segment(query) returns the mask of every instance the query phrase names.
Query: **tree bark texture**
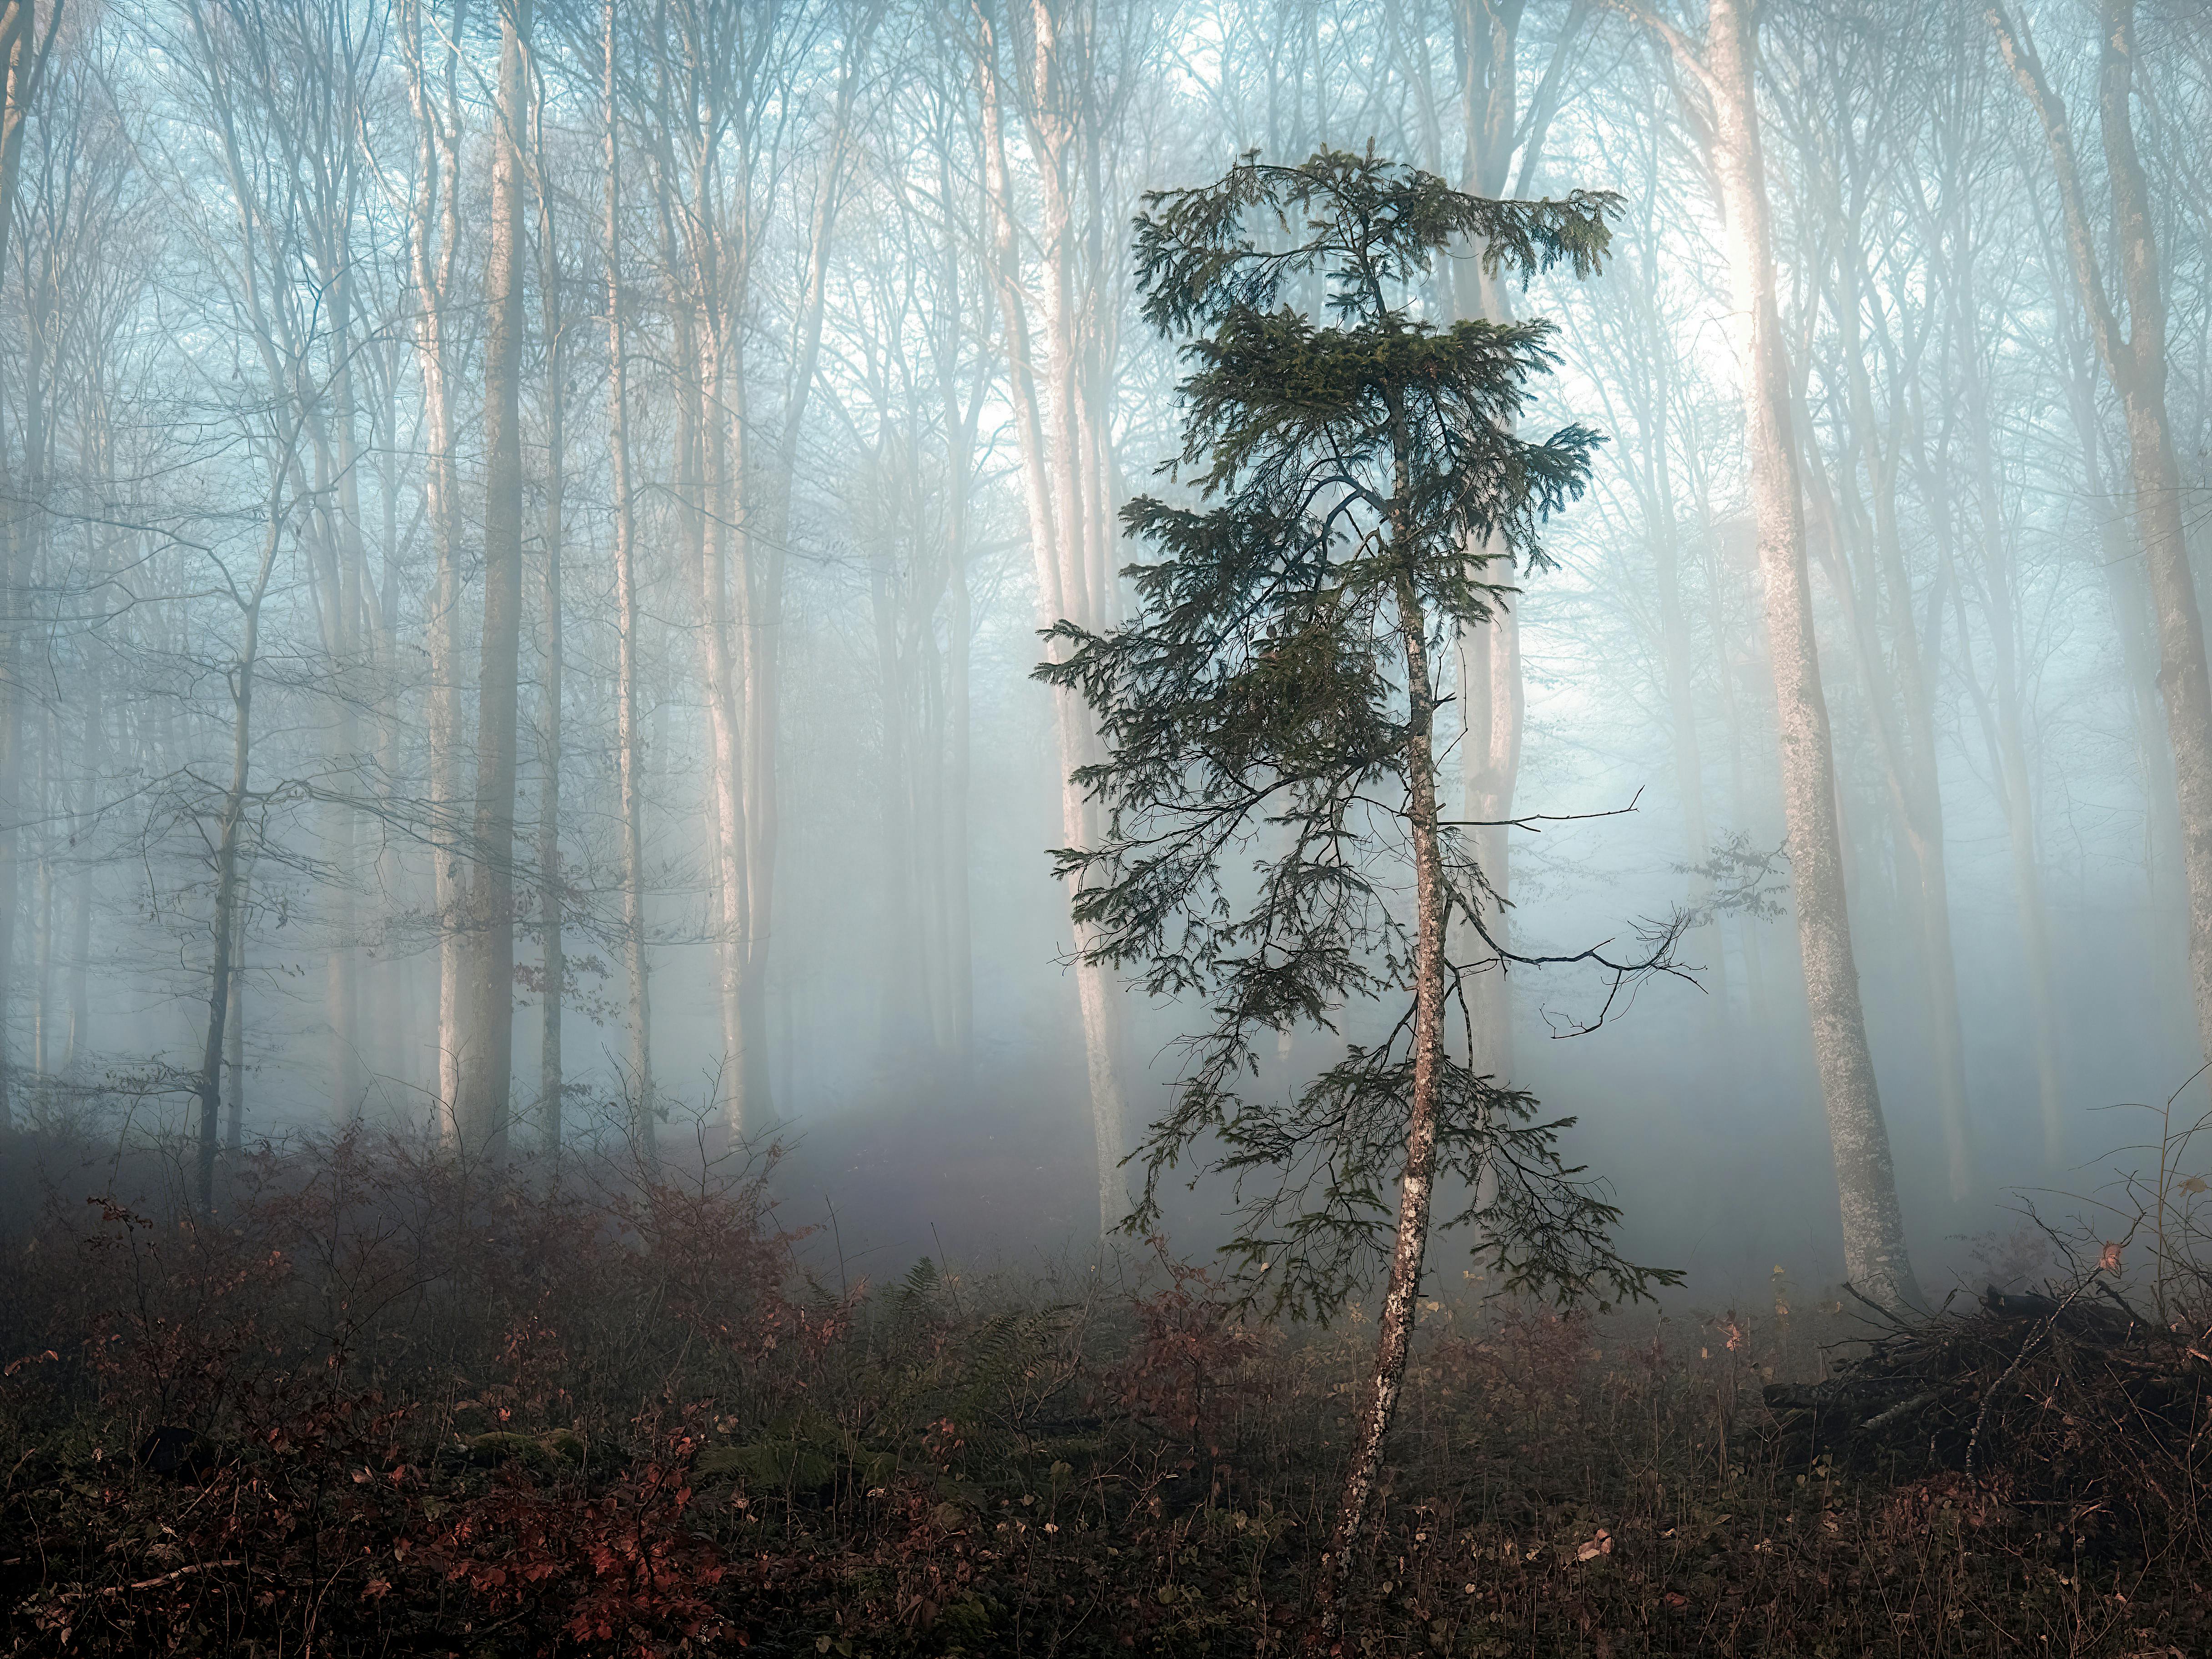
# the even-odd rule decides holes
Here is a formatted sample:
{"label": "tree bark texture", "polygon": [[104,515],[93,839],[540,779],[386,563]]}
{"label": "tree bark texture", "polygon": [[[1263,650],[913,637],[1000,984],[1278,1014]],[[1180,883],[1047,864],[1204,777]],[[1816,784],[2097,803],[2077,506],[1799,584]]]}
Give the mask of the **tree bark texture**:
{"label": "tree bark texture", "polygon": [[515,910],[514,881],[521,592],[522,492],[519,386],[524,328],[524,285],[522,131],[526,118],[524,53],[529,29],[529,0],[502,0],[499,93],[495,130],[484,356],[487,476],[483,546],[483,599],[478,690],[477,796],[468,864],[468,935],[456,1127],[463,1155],[497,1163],[506,1152],[512,1069]]}
{"label": "tree bark texture", "polygon": [[2166,404],[2166,309],[2147,175],[2135,143],[2131,106],[2136,49],[2133,0],[2104,0],[2098,84],[2100,128],[2112,192],[2112,231],[2128,325],[2124,334],[2101,273],[2066,110],[2045,76],[2031,42],[2016,32],[2001,5],[1987,10],[2003,58],[2038,113],[2057,175],[2068,251],[2100,361],[2124,410],[2136,529],[2150,587],[2181,836],[2181,863],[2187,891],[2189,975],[2202,1052],[2212,1058],[2212,685],[2197,589],[2189,562],[2181,507],[2181,481]]}
{"label": "tree bark texture", "polygon": [[1754,85],[1755,25],[1747,0],[1711,0],[1703,58],[1673,30],[1662,31],[1686,73],[1703,86],[1711,102],[1711,159],[1722,198],[1742,364],[1746,425],[1771,671],[1775,685],[1784,805],[1814,1055],[1821,1086],[1838,1185],[1846,1273],[1864,1293],[1888,1306],[1917,1304],[1920,1296],[1907,1255],[1892,1156],[1869,1047],[1846,902],[1842,828],[1835,787],[1832,744],[1818,657],[1791,407],[1793,393],[1782,335]]}

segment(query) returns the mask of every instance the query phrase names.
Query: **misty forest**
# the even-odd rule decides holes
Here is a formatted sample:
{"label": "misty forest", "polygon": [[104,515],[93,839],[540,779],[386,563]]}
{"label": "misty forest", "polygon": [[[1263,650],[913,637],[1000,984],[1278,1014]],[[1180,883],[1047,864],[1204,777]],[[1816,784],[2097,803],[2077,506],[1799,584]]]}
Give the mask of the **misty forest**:
{"label": "misty forest", "polygon": [[2212,1647],[2212,684],[2196,569],[2212,545],[2212,6],[2175,0],[0,0],[0,1643],[16,1654],[1207,1654],[2191,1656]]}

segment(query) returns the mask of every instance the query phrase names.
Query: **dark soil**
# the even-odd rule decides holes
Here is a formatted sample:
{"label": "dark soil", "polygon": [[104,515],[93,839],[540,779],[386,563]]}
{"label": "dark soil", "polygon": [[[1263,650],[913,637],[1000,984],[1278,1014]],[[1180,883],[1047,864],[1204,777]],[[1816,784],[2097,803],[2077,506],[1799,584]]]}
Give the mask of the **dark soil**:
{"label": "dark soil", "polygon": [[[27,1653],[356,1654],[1215,1654],[1297,1651],[1370,1328],[1355,1311],[1327,1333],[1242,1325],[1207,1276],[1165,1254],[986,1279],[908,1260],[837,1280],[782,1231],[757,1186],[640,1188],[612,1167],[573,1164],[557,1195],[534,1174],[494,1183],[394,1146],[350,1140],[253,1164],[213,1224],[59,1194],[1,1277],[0,1649]],[[1981,1309],[1899,1328],[1838,1298],[1810,1315],[1594,1317],[1468,1300],[1431,1303],[1391,1448],[1382,1517],[1355,1573],[1347,1652],[1456,1655],[2192,1656],[2212,1651],[2201,1340],[2063,1288],[2048,1308]]]}

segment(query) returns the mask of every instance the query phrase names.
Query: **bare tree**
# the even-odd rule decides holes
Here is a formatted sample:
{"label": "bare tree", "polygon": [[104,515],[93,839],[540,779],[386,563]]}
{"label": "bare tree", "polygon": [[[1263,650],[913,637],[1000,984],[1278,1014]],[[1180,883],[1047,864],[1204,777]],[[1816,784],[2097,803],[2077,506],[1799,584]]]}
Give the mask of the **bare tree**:
{"label": "bare tree", "polygon": [[[2132,104],[2136,88],[2136,9],[2131,0],[2105,0],[2100,14],[2098,94],[2099,124],[2112,198],[2112,234],[2121,271],[2118,294],[2105,283],[2068,112],[2051,82],[2032,40],[2001,5],[1991,4],[1986,15],[2005,61],[2033,106],[2045,133],[2063,210],[2064,241],[2099,360],[2125,412],[2136,526],[2154,603],[2160,672],[2181,830],[2181,860],[2188,894],[2190,977],[2201,1046],[2212,1058],[2212,678],[2181,512],[2181,481],[2167,404],[2167,309],[2148,176],[2134,137]],[[2124,333],[2116,301],[2126,308]]]}
{"label": "bare tree", "polygon": [[1784,808],[1808,1001],[1839,1194],[1847,1271],[1863,1292],[1890,1306],[1917,1302],[1920,1295],[1906,1253],[1894,1171],[1867,1036],[1847,907],[1832,738],[1817,652],[1789,368],[1781,329],[1759,112],[1754,87],[1756,17],[1743,0],[1710,0],[1702,50],[1672,24],[1628,0],[1612,2],[1659,36],[1705,101],[1700,115],[1729,230],[1729,246],[1771,660],[1775,680]]}
{"label": "bare tree", "polygon": [[483,606],[477,702],[477,780],[465,905],[469,932],[454,1131],[463,1152],[495,1162],[504,1156],[508,1127],[512,1065],[515,917],[514,852],[522,560],[522,482],[520,421],[520,386],[525,317],[524,148],[529,117],[525,64],[531,23],[530,0],[502,0],[487,296],[489,320],[484,353],[486,479],[483,544]]}

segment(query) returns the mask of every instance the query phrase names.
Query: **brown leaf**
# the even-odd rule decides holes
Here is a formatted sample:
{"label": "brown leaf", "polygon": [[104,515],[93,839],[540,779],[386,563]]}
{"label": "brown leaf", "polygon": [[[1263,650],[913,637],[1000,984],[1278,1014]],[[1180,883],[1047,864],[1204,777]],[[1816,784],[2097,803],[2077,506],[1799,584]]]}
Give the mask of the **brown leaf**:
{"label": "brown leaf", "polygon": [[2108,1242],[2104,1244],[2099,1263],[2100,1268],[2104,1271],[2117,1273],[2122,1270],[2122,1245],[2118,1243]]}

